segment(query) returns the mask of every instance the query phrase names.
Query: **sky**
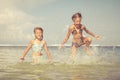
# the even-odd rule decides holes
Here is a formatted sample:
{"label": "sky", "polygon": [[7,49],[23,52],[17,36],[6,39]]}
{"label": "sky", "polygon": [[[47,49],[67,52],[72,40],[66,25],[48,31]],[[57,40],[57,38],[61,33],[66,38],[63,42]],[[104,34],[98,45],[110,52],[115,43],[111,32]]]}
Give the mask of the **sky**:
{"label": "sky", "polygon": [[[31,39],[34,39],[34,35],[33,31],[34,27],[38,26],[43,28],[44,30],[44,40],[46,40],[47,44],[50,45],[60,44],[63,40],[66,35],[69,26],[73,23],[71,19],[71,16],[75,13],[80,12],[82,15],[82,24],[86,26],[90,31],[101,36],[101,38],[100,40],[96,40],[96,39],[92,37],[93,41],[92,40],[92,45],[120,45],[120,35],[119,37],[120,31],[120,0],[0,0],[0,45],[27,45]],[[65,43],[71,45],[72,38],[72,34],[71,36],[67,43]],[[91,36],[83,32],[84,36]]]}

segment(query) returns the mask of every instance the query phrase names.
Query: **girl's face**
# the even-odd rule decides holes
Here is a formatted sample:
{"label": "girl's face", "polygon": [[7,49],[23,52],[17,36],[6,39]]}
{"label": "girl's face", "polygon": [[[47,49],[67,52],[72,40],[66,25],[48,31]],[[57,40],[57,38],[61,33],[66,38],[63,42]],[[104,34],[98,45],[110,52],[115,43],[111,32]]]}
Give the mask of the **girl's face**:
{"label": "girl's face", "polygon": [[35,36],[35,38],[40,39],[42,38],[43,32],[41,30],[37,29],[36,29],[34,34]]}
{"label": "girl's face", "polygon": [[81,22],[81,17],[80,17],[77,15],[74,21],[74,24],[79,25]]}

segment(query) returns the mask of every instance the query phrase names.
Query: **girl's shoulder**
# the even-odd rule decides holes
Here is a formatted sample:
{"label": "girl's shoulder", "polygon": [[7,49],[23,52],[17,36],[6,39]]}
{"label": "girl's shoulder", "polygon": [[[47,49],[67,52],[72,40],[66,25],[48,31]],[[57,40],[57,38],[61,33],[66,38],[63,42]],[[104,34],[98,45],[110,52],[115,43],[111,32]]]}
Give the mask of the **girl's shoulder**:
{"label": "girl's shoulder", "polygon": [[85,27],[85,25],[83,24],[81,24],[81,28],[84,29]]}
{"label": "girl's shoulder", "polygon": [[75,27],[74,24],[72,24],[68,27],[70,28],[74,28]]}
{"label": "girl's shoulder", "polygon": [[29,43],[33,44],[35,41],[35,39],[33,39],[29,41],[31,42]]}
{"label": "girl's shoulder", "polygon": [[75,27],[74,24],[72,24],[69,26],[69,30],[72,31],[74,28]]}
{"label": "girl's shoulder", "polygon": [[41,43],[44,44],[47,42],[44,40],[42,40]]}

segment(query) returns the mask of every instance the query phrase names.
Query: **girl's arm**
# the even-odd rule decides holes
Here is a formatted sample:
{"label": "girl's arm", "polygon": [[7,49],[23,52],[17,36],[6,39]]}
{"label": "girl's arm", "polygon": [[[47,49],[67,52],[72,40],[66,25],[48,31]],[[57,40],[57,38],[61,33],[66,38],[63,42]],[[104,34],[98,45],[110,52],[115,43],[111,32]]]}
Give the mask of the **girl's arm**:
{"label": "girl's arm", "polygon": [[72,31],[71,28],[69,28],[66,36],[63,41],[59,47],[59,49],[61,49],[63,45],[67,42],[70,36]]}
{"label": "girl's arm", "polygon": [[21,57],[20,58],[23,62],[24,58],[32,46],[32,42],[34,41],[31,40],[28,45],[25,49]]}
{"label": "girl's arm", "polygon": [[44,40],[44,48],[47,54],[49,61],[53,60],[52,59],[49,51],[47,45],[47,44]]}
{"label": "girl's arm", "polygon": [[84,31],[97,39],[101,38],[100,37],[100,36],[95,34],[90,31],[84,26],[83,29]]}

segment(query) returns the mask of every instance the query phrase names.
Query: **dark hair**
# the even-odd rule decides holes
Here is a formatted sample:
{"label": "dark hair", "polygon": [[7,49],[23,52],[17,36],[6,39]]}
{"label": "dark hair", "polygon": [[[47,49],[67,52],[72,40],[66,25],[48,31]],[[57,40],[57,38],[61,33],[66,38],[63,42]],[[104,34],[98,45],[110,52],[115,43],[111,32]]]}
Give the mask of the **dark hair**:
{"label": "dark hair", "polygon": [[41,30],[43,33],[43,29],[40,27],[36,27],[34,28],[34,32],[35,34],[35,30]]}
{"label": "dark hair", "polygon": [[[36,30],[41,30],[43,34],[43,29],[40,27],[35,27],[34,30],[34,34]],[[43,40],[43,36],[42,34],[41,40]]]}
{"label": "dark hair", "polygon": [[78,15],[81,19],[82,17],[81,13],[76,13],[74,14],[73,14],[72,18],[73,22],[74,20]]}

